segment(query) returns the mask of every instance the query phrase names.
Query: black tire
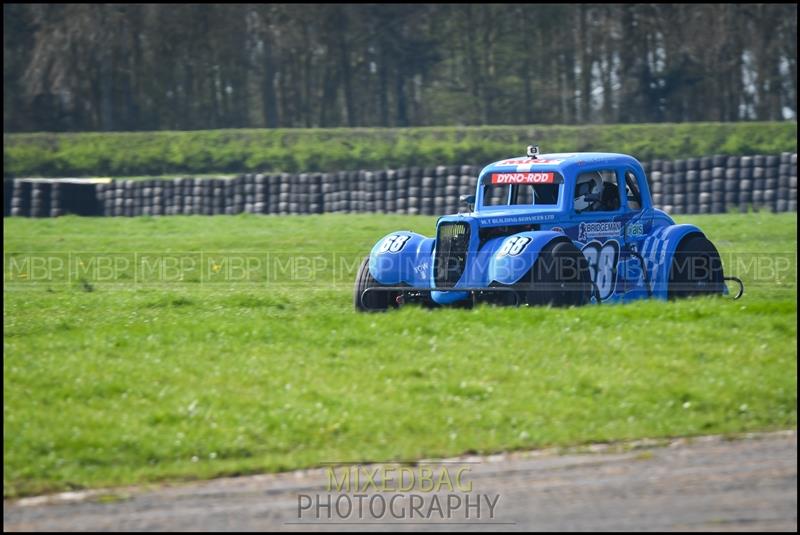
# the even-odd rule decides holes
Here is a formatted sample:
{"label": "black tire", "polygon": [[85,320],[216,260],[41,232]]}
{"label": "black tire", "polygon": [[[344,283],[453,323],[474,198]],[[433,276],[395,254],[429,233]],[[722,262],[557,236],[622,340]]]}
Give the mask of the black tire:
{"label": "black tire", "polygon": [[722,295],[724,286],[722,263],[718,252],[712,243],[702,234],[690,234],[681,241],[673,257],[670,269],[668,285],[668,299],[675,299],[701,295]]}
{"label": "black tire", "polygon": [[588,262],[582,252],[571,241],[559,241],[550,243],[543,248],[530,271],[513,286],[519,290],[520,303],[533,306],[548,305],[559,307],[585,305],[590,301],[593,291]]}
{"label": "black tire", "polygon": [[368,267],[369,263],[369,257],[365,257],[360,266],[356,278],[354,288],[354,306],[357,311],[366,312],[371,312],[384,311],[392,307],[396,307],[396,292],[371,292],[365,295],[361,298],[362,294],[366,289],[381,286],[381,284],[372,277]]}

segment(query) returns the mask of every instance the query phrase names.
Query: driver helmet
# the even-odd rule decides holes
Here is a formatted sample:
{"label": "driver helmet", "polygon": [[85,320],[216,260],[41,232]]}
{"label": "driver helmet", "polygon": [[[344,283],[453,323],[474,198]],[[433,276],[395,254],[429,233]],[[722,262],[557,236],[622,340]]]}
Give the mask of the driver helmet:
{"label": "driver helmet", "polygon": [[602,175],[597,171],[592,173],[584,173],[579,176],[576,183],[574,205],[575,210],[583,211],[601,199],[604,186]]}

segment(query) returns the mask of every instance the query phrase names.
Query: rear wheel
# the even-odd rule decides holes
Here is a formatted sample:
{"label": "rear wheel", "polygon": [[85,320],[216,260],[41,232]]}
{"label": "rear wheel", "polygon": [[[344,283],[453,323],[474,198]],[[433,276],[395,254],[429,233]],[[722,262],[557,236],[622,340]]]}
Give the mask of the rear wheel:
{"label": "rear wheel", "polygon": [[673,257],[670,269],[668,285],[668,299],[683,298],[698,295],[722,295],[724,286],[723,271],[720,257],[714,245],[702,234],[694,234],[682,239]]}
{"label": "rear wheel", "polygon": [[382,286],[378,281],[373,278],[369,270],[369,257],[366,257],[362,262],[357,273],[354,288],[354,306],[357,311],[368,312],[382,311],[386,310],[392,306],[396,306],[395,298],[397,293],[385,291],[374,291],[363,294],[365,290]]}
{"label": "rear wheel", "polygon": [[520,298],[520,304],[526,303],[530,305],[574,306],[580,306],[586,304],[590,301],[593,286],[591,281],[588,262],[583,254],[571,241],[558,241],[550,243],[540,251],[539,256],[529,272],[513,286],[518,290]]}

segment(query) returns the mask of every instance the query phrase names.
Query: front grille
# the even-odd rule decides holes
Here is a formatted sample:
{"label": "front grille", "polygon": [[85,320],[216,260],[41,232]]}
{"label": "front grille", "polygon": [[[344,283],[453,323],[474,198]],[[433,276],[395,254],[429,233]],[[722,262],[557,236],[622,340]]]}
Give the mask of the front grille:
{"label": "front grille", "polygon": [[467,252],[470,238],[470,226],[465,223],[456,223],[444,222],[439,225],[436,242],[436,251],[434,265],[434,276],[436,287],[447,288],[454,287],[463,273],[466,265]]}

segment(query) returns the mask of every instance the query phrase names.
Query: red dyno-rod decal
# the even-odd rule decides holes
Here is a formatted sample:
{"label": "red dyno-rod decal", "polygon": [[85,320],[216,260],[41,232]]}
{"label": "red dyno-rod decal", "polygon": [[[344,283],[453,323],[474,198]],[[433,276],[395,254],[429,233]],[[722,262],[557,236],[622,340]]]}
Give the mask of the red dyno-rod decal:
{"label": "red dyno-rod decal", "polygon": [[515,173],[492,173],[491,180],[491,184],[553,184],[555,179],[555,174],[551,172],[519,172]]}

